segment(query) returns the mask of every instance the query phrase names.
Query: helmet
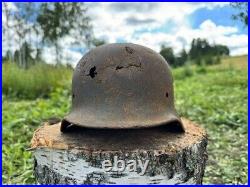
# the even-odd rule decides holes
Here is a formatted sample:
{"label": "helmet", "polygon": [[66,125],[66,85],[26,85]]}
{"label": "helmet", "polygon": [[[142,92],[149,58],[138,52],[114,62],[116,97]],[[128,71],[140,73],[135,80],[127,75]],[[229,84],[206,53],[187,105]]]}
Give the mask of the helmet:
{"label": "helmet", "polygon": [[150,49],[139,45],[128,43],[122,44],[108,44],[97,47],[89,51],[78,63],[74,71],[72,83],[72,108],[70,113],[62,120],[61,127],[63,133],[69,126],[74,125],[91,128],[110,128],[114,129],[143,128],[167,125],[173,123],[183,131],[183,125],[175,110],[174,103],[173,80],[169,66],[162,56]]}

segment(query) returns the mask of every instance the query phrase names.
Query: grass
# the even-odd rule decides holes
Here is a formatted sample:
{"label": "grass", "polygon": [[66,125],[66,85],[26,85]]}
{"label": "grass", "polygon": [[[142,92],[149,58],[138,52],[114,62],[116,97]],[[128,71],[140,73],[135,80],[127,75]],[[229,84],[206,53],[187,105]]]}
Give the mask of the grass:
{"label": "grass", "polygon": [[[248,94],[247,90],[248,86],[247,69],[247,61],[246,56],[223,60],[222,64],[208,67],[205,72],[196,71],[200,69],[197,67],[192,67],[193,75],[183,79],[176,79],[175,84],[176,101],[177,109],[182,115],[199,123],[206,129],[209,136],[208,151],[208,155],[209,157],[204,179],[204,183],[214,183],[218,184],[231,183],[236,184],[243,183],[247,183],[247,177],[248,173],[247,150],[248,145],[247,142],[247,126],[248,116],[247,112]],[[181,71],[186,72],[182,68],[177,70],[174,72],[177,76]]]}
{"label": "grass", "polygon": [[[208,151],[209,156],[204,178],[204,183],[229,184],[238,184],[247,183],[248,179],[247,145],[247,123],[248,119],[247,112],[248,95],[247,56],[243,56],[224,59],[220,65],[211,66],[206,68],[193,66],[180,68],[173,70],[175,82],[176,107],[180,114],[201,124],[207,131],[209,136]],[[46,119],[54,116],[61,117],[65,115],[68,111],[70,106],[70,95],[68,90],[59,87],[49,94],[47,99],[40,98],[32,100],[26,100],[2,96],[3,107],[2,120],[3,138],[2,165],[2,171],[3,183],[13,184],[20,183],[35,183],[32,173],[33,163],[31,152],[25,150],[29,145],[34,130]]]}
{"label": "grass", "polygon": [[52,90],[53,89],[59,87],[69,87],[72,70],[63,66],[55,66],[42,63],[41,64],[37,64],[26,70],[24,69],[20,69],[17,65],[13,63],[7,62],[2,65],[3,72],[2,79],[3,79],[2,84],[3,93],[9,97],[13,97],[33,99],[39,97],[47,97]]}

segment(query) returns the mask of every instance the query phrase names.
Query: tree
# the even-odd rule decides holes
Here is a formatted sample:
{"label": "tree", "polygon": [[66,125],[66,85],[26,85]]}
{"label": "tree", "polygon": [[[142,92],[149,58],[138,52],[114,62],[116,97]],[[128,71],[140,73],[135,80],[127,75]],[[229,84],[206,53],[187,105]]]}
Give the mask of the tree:
{"label": "tree", "polygon": [[[8,3],[3,3],[3,31],[2,29],[3,37],[3,41],[6,43],[7,49],[11,50],[13,47],[13,40],[17,45],[17,51],[15,57],[15,62],[18,62],[20,67],[27,67],[30,65],[24,59],[30,59],[24,56],[29,52],[25,52],[26,48],[21,46],[28,44],[32,49],[36,57],[39,62],[43,62],[41,55],[44,47],[54,46],[56,50],[56,58],[58,64],[61,54],[61,48],[68,48],[72,47],[79,48],[79,46],[90,46],[93,35],[91,26],[89,22],[90,18],[86,14],[87,10],[83,3],[13,3],[14,8],[8,7]],[[64,46],[65,41],[70,41],[65,45]],[[10,51],[14,54],[14,50]]]}
{"label": "tree", "polygon": [[[15,62],[19,64],[20,67],[26,67],[28,66],[25,55],[30,52],[26,52],[27,48],[21,46],[26,45],[27,47],[27,43],[31,44],[31,35],[33,22],[32,24],[31,20],[37,12],[34,10],[34,6],[35,7],[33,3],[15,3],[15,9],[8,10],[8,4],[4,4],[4,10],[5,14],[6,22],[3,27],[4,27],[3,31],[6,30],[6,31],[2,33],[6,36],[8,44],[8,47],[10,50],[13,45],[13,42],[10,46],[10,42],[16,41],[17,45],[18,43],[18,48],[19,52],[14,54],[16,54],[15,59],[16,57]],[[13,32],[14,30],[14,34],[13,36]]]}
{"label": "tree", "polygon": [[[5,19],[5,23],[2,23],[2,30],[4,36],[6,36],[1,38],[3,39],[1,40],[6,41],[8,49],[7,52],[11,52],[10,50],[11,46],[10,33],[10,26],[9,22],[10,16],[10,10],[8,8],[7,3],[3,2],[3,8],[2,12],[4,13]],[[9,56],[6,52],[6,56],[7,58],[10,57],[10,59],[7,59],[12,62],[12,56]],[[2,22],[4,22],[4,19],[2,19]]]}
{"label": "tree", "polygon": [[212,50],[211,46],[209,44],[206,39],[203,39],[199,38],[197,39],[193,39],[191,45],[191,47],[189,53],[190,59],[196,59],[197,57],[198,56],[202,56],[210,54]]}
{"label": "tree", "polygon": [[224,45],[219,45],[221,44],[217,45],[214,46],[215,52],[217,55],[224,56],[222,55],[228,56],[230,53],[230,51],[228,47]]}
{"label": "tree", "polygon": [[239,11],[239,13],[237,14],[232,15],[232,18],[235,20],[239,20],[246,26],[248,26],[248,2],[234,2],[230,4],[232,5],[231,6]]}
{"label": "tree", "polygon": [[24,61],[25,62],[27,63],[24,64],[24,68],[26,68],[26,69],[32,65],[34,65],[34,59],[31,54],[32,54],[33,50],[28,42],[24,42],[22,46],[21,47],[20,52],[21,50],[23,55]]}
{"label": "tree", "polygon": [[180,52],[179,57],[176,58],[177,63],[176,64],[177,66],[181,66],[185,64],[186,63],[188,59],[188,55],[185,49],[184,49]]}
{"label": "tree", "polygon": [[173,50],[171,47],[165,47],[165,45],[162,45],[161,48],[160,53],[165,59],[168,63],[174,67],[178,66],[175,64],[176,60],[174,55]]}
{"label": "tree", "polygon": [[197,65],[201,65],[202,63],[211,64],[218,63],[220,60],[220,56],[227,55],[231,54],[230,53],[229,49],[227,46],[218,44],[210,45],[207,41],[206,39],[202,39],[198,38],[192,40],[191,46],[188,56],[189,54],[190,59],[194,61]]}
{"label": "tree", "polygon": [[106,44],[106,41],[104,40],[99,39],[95,38],[92,40],[92,43],[95,47]]}
{"label": "tree", "polygon": [[43,34],[43,41],[50,45],[54,45],[56,50],[56,62],[59,63],[61,47],[59,43],[59,40],[66,36],[71,36],[76,40],[72,41],[79,44],[82,40],[86,42],[87,35],[90,28],[89,21],[89,17],[85,15],[87,9],[83,5],[83,3],[61,3],[57,2],[55,3],[44,3],[41,5],[39,14],[37,17],[37,21],[41,27]]}
{"label": "tree", "polygon": [[[30,67],[32,65],[34,65],[35,61],[36,60],[32,57],[31,53],[32,55],[33,50],[30,45],[29,43],[25,42],[24,42],[20,48],[21,49],[16,50],[14,53],[14,62],[18,64],[19,66],[24,68],[26,69]],[[23,59],[24,64],[20,64],[20,56],[22,60]]]}
{"label": "tree", "polygon": [[36,51],[35,61],[39,63],[39,62],[43,62],[42,57],[42,50],[39,48],[37,48]]}
{"label": "tree", "polygon": [[4,60],[1,62],[5,63],[3,62],[12,62],[13,56],[11,51],[9,50],[7,50],[6,54],[2,59]]}

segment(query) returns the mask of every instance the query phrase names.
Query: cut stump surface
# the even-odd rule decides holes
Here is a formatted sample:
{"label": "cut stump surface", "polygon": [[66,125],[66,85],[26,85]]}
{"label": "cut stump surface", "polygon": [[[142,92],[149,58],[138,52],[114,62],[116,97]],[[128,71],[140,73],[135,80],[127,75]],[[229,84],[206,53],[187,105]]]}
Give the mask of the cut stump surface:
{"label": "cut stump surface", "polygon": [[[35,160],[34,167],[34,172],[37,182],[41,184],[201,184],[207,158],[206,149],[207,141],[207,137],[206,133],[203,129],[187,119],[182,119],[185,129],[185,133],[170,132],[168,129],[158,128],[120,130],[90,129],[75,128],[71,132],[65,133],[60,133],[60,123],[52,125],[46,123],[41,127],[36,130],[32,138],[31,147],[33,151]],[[123,171],[118,171],[112,170],[107,172],[102,167],[103,160],[110,160],[113,165],[115,156],[120,160],[124,160],[126,164],[129,160],[141,160],[144,164],[148,159],[148,165],[144,174],[141,176],[141,168],[137,166],[136,171],[129,171],[126,169]]]}

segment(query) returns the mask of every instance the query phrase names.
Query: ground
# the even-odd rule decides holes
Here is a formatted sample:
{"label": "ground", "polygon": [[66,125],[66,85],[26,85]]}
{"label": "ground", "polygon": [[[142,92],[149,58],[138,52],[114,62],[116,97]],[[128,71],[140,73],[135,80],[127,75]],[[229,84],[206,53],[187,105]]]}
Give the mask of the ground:
{"label": "ground", "polygon": [[[204,183],[209,184],[213,183],[222,184],[226,183],[235,184],[247,183],[248,178],[247,159],[248,136],[247,132],[248,114],[248,73],[247,56],[231,57],[223,59],[221,64],[207,67],[203,67],[187,66],[175,69],[173,71],[175,82],[175,97],[177,109],[181,116],[185,117],[197,122],[205,128],[209,136],[208,151],[208,160],[204,178]],[[32,135],[35,129],[46,119],[53,117],[62,117],[68,112],[70,105],[69,91],[58,88],[51,93],[48,98],[41,98],[33,100],[22,100],[11,97],[2,96],[2,132],[3,137],[2,150],[2,173],[3,183],[9,183],[13,184],[20,183],[35,183],[33,175],[33,161],[31,152],[26,149],[29,148]]]}

